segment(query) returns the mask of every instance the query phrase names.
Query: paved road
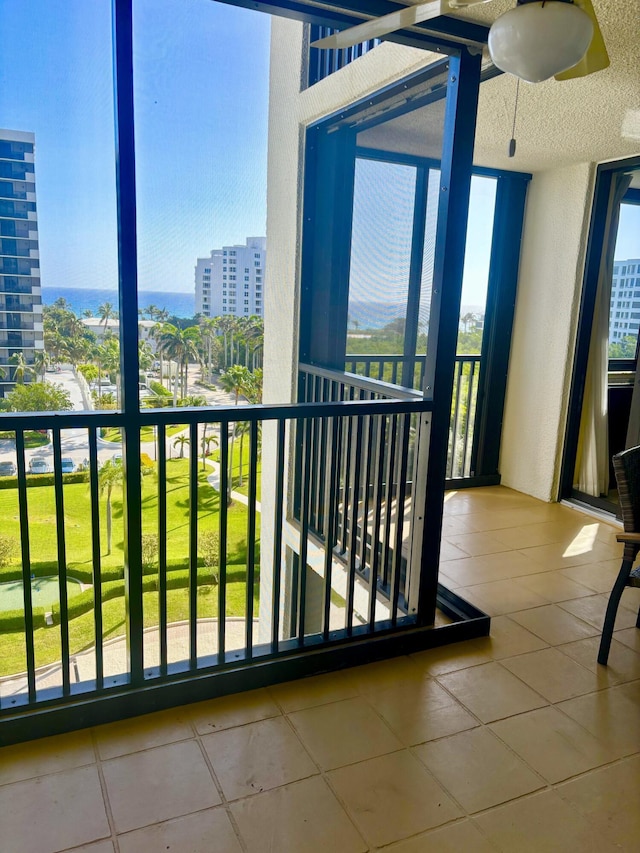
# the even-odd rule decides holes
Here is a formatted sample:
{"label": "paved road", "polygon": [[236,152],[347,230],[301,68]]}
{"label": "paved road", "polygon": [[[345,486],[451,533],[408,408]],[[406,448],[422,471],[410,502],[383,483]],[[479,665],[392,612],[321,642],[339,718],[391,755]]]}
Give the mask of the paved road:
{"label": "paved road", "polygon": [[[77,466],[82,463],[89,457],[88,438],[86,429],[68,429],[62,433],[62,456],[71,458]],[[226,406],[235,404],[233,396],[220,389],[213,390],[206,389],[196,384],[200,377],[200,368],[196,365],[190,365],[188,372],[188,394],[205,396],[208,405]],[[85,409],[79,384],[71,369],[64,369],[55,373],[47,373],[46,377],[47,381],[61,385],[69,394],[74,410],[81,411]],[[122,448],[120,442],[108,442],[98,439],[98,458],[101,463],[121,453]],[[41,447],[26,449],[25,454],[27,468],[32,457],[44,457],[51,471],[53,467],[53,449],[50,443]],[[16,464],[15,442],[8,440],[0,440],[0,461],[12,461]],[[180,450],[174,447],[175,435],[167,439],[166,453],[168,458],[176,457]],[[154,459],[156,454],[154,443],[142,444],[142,450]],[[185,458],[189,456],[188,445],[184,451]],[[246,404],[245,400],[239,400],[239,405]]]}

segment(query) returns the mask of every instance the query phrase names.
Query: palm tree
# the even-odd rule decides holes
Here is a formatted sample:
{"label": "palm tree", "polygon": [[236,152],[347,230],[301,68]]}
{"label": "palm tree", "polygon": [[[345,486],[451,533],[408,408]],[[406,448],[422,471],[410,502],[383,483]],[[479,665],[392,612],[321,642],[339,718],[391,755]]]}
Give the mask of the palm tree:
{"label": "palm tree", "polygon": [[99,306],[98,311],[98,315],[100,319],[100,324],[104,324],[105,332],[106,333],[107,328],[109,320],[115,318],[115,310],[113,305],[109,302],[106,302]]}
{"label": "palm tree", "polygon": [[177,407],[178,386],[179,376],[181,372],[181,382],[182,396],[186,396],[187,390],[187,371],[189,362],[199,360],[198,344],[200,340],[200,332],[197,326],[192,326],[185,329],[180,329],[173,325],[166,323],[160,336],[160,343],[164,352],[178,364],[174,385],[174,392],[173,405]]}
{"label": "palm tree", "polygon": [[50,362],[49,357],[45,350],[36,350],[34,354],[34,358],[33,362],[36,373],[39,375],[41,383],[45,381],[45,375],[46,369]]}
{"label": "palm tree", "polygon": [[106,507],[107,556],[111,554],[112,546],[112,509],[111,500],[114,487],[123,482],[123,466],[121,460],[108,460],[101,466],[98,476],[100,497],[106,491],[107,502]]}
{"label": "palm tree", "polygon": [[16,352],[9,359],[10,364],[15,365],[14,372],[14,380],[19,384],[24,384],[25,377],[35,375],[36,372],[32,366],[28,364],[22,352]]}
{"label": "palm tree", "polygon": [[241,421],[240,422],[236,422],[234,431],[236,435],[240,437],[239,466],[239,480],[238,484],[241,488],[243,484],[243,449],[244,439],[248,432],[250,427],[249,421]]}
{"label": "palm tree", "polygon": [[178,435],[173,443],[174,448],[180,446],[180,459],[184,458],[184,450],[185,444],[188,445],[190,444],[190,440],[188,436],[184,435]]}
{"label": "palm tree", "polygon": [[233,393],[235,397],[235,405],[237,405],[239,396],[243,391],[249,380],[251,373],[246,367],[236,364],[226,370],[219,379],[220,386],[228,393]]}
{"label": "palm tree", "polygon": [[[240,365],[233,365],[221,376],[219,382],[222,388],[229,393],[233,393],[235,397],[235,405],[237,406],[240,393],[242,393],[248,381],[247,377],[251,375],[249,370],[245,367]],[[233,454],[235,434],[235,428],[231,434],[231,442],[229,458],[229,464],[228,491],[227,498],[229,504],[231,501],[232,479],[233,465]]]}
{"label": "palm tree", "polygon": [[204,427],[204,432],[201,440],[202,454],[202,462],[203,470],[206,470],[206,456],[210,454],[210,450],[211,444],[218,445],[219,443],[218,437],[214,434],[208,435],[206,433],[207,424],[205,422]]}

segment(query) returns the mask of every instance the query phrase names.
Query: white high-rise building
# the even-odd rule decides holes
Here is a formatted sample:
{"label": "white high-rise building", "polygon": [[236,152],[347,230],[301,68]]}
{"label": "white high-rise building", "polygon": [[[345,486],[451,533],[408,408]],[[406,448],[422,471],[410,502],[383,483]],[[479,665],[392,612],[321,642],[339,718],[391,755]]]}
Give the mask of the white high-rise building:
{"label": "white high-rise building", "polygon": [[640,326],[640,258],[615,261],[612,282],[612,288],[610,306],[609,344],[617,342],[628,336],[637,337]]}
{"label": "white high-rise building", "polygon": [[35,137],[33,133],[0,129],[0,396],[5,396],[15,383],[11,357],[22,352],[27,363],[33,363],[36,350],[43,350],[43,323],[38,238],[34,162]]}
{"label": "white high-rise building", "polygon": [[206,317],[224,316],[228,314],[238,316],[264,315],[264,289],[266,258],[266,237],[248,237],[245,245],[224,246],[211,252],[210,257],[197,259],[195,270],[195,311]]}

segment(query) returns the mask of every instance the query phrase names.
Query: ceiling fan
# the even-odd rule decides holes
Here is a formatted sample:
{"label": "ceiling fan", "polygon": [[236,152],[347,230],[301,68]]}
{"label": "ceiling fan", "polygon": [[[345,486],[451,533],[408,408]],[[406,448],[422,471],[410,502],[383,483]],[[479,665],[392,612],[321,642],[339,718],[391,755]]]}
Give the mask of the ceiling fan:
{"label": "ceiling fan", "polygon": [[[517,0],[516,7],[497,18],[489,30],[488,47],[493,62],[499,68],[529,82],[540,82],[554,76],[556,80],[566,80],[588,75],[607,67],[610,62],[591,0]],[[429,0],[365,22],[314,42],[312,46],[321,49],[343,49],[421,23],[448,13],[492,0]]]}

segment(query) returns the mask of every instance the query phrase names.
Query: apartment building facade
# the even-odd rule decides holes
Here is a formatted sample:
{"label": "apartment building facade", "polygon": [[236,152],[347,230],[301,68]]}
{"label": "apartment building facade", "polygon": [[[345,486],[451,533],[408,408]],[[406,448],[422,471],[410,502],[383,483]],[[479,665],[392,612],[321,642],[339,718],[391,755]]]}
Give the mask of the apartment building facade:
{"label": "apartment building facade", "polygon": [[14,370],[11,359],[16,353],[23,353],[26,362],[33,363],[36,350],[44,349],[36,198],[34,162],[35,138],[34,133],[0,129],[0,396],[5,396],[14,385]]}
{"label": "apartment building facade", "polygon": [[245,245],[232,245],[213,250],[208,258],[197,259],[195,270],[195,311],[205,317],[230,315],[241,316],[263,316],[264,306],[264,290],[266,259],[266,237],[248,237]]}
{"label": "apartment building facade", "polygon": [[636,338],[640,327],[640,258],[615,261],[612,282],[610,308],[609,344],[616,343],[629,336]]}

